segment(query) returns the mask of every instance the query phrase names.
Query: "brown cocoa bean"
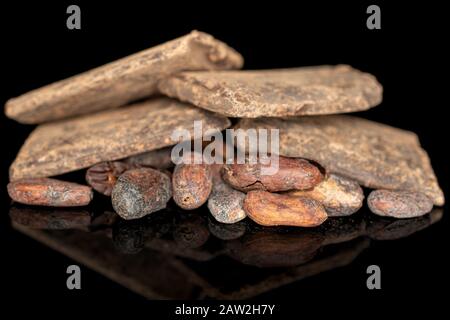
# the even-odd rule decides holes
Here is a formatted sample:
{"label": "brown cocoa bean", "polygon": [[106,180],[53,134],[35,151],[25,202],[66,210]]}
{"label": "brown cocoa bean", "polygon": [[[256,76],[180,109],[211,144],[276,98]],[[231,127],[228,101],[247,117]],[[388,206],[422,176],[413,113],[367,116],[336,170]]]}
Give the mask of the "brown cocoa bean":
{"label": "brown cocoa bean", "polygon": [[332,217],[345,216],[351,215],[357,211],[362,207],[364,198],[363,190],[356,181],[334,174],[330,174],[326,179],[312,189],[310,190],[300,190],[290,191],[288,195],[299,196],[304,196],[319,201],[326,209],[328,216]]}
{"label": "brown cocoa bean", "polygon": [[223,179],[236,189],[246,192],[253,190],[262,190],[272,192],[288,191],[294,189],[301,190],[313,188],[323,180],[323,176],[318,167],[305,159],[281,157],[279,157],[278,169],[276,173],[271,175],[263,175],[260,170],[264,167],[270,168],[270,164],[261,164],[259,159],[257,164],[235,164],[225,165],[223,169]]}
{"label": "brown cocoa bean", "polygon": [[210,165],[204,164],[177,164],[172,175],[173,193],[173,198],[177,205],[183,209],[190,210],[198,208],[204,204],[207,201],[212,189],[212,171]]}
{"label": "brown cocoa bean", "polygon": [[213,217],[219,222],[227,224],[232,224],[242,220],[247,216],[243,208],[245,193],[234,189],[222,180],[219,175],[214,181],[212,191],[208,201],[208,207]]}
{"label": "brown cocoa bean", "polygon": [[112,191],[111,196],[112,204],[115,211],[124,219],[137,219],[156,211],[165,208],[172,195],[170,178],[165,174],[157,170],[149,168],[140,168],[138,169],[132,169],[127,171],[119,177]]}
{"label": "brown cocoa bean", "polygon": [[433,203],[431,199],[423,193],[410,191],[380,190],[375,190],[370,193],[367,200],[368,205],[371,211],[377,215],[398,218],[409,218],[421,216],[431,211],[433,207]]}
{"label": "brown cocoa bean", "polygon": [[327,215],[323,206],[317,201],[309,198],[301,197],[296,197],[280,194],[276,194],[264,191],[250,191],[246,196],[244,203],[244,210],[251,219],[257,223],[264,226],[288,226],[311,227],[317,226],[321,224],[327,219]]}
{"label": "brown cocoa bean", "polygon": [[126,171],[129,167],[129,165],[123,162],[117,161],[111,162],[102,162],[95,165],[90,168],[86,171],[86,181],[92,188],[98,192],[107,196],[110,196],[113,188],[119,176]]}
{"label": "brown cocoa bean", "polygon": [[35,178],[31,179],[24,179],[10,182],[7,187],[9,195],[14,201],[24,204],[59,207],[63,207],[84,206],[90,203],[93,197],[93,193],[90,187],[74,183],[48,178]]}

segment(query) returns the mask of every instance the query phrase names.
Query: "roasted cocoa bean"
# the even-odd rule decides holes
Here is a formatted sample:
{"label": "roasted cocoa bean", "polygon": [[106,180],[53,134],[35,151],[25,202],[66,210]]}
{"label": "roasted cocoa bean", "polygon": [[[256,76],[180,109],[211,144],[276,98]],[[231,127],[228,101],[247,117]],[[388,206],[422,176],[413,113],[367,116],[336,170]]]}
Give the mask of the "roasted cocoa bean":
{"label": "roasted cocoa bean", "polygon": [[227,224],[232,224],[242,220],[247,216],[243,208],[245,193],[234,189],[222,180],[220,176],[214,179],[213,188],[210,196],[208,200],[208,207],[213,217],[219,222]]}
{"label": "roasted cocoa bean", "polygon": [[319,201],[326,209],[328,216],[332,217],[343,216],[347,216],[352,214],[359,210],[362,207],[364,198],[363,190],[356,181],[334,174],[330,174],[326,179],[312,189],[310,190],[300,190],[290,191],[288,195],[299,196],[304,196]]}
{"label": "roasted cocoa bean", "polygon": [[204,164],[177,164],[172,175],[173,193],[173,198],[177,205],[183,209],[190,210],[198,208],[204,204],[207,201],[212,189],[212,171],[210,165]]}
{"label": "roasted cocoa bean", "polygon": [[170,178],[165,174],[157,170],[149,168],[141,168],[137,169],[132,169],[127,171],[119,177],[112,191],[111,197],[114,210],[124,219],[137,219],[156,211],[165,208],[172,195]]}
{"label": "roasted cocoa bean", "polygon": [[261,225],[266,226],[288,226],[311,227],[317,226],[321,224],[327,219],[327,215],[323,206],[317,201],[309,198],[292,196],[272,193],[264,191],[250,191],[246,196],[244,203],[244,209],[249,218]]}
{"label": "roasted cocoa bean", "polygon": [[60,207],[84,206],[90,203],[93,197],[93,193],[90,187],[74,183],[48,178],[35,178],[31,179],[24,179],[11,182],[8,184],[7,188],[9,196],[15,201],[23,204]]}
{"label": "roasted cocoa bean", "polygon": [[423,193],[410,191],[380,190],[375,190],[370,193],[367,200],[368,205],[371,211],[377,215],[398,218],[409,218],[421,216],[431,211],[433,207],[433,203],[431,199]]}
{"label": "roasted cocoa bean", "polygon": [[109,162],[102,162],[95,165],[90,168],[86,171],[86,181],[92,188],[98,192],[107,196],[110,196],[113,188],[119,176],[127,170],[130,166],[124,162],[116,161]]}
{"label": "roasted cocoa bean", "polygon": [[323,180],[323,175],[318,167],[305,159],[294,158],[290,158],[279,156],[278,169],[276,173],[271,175],[261,173],[263,167],[269,168],[271,164],[261,164],[259,158],[257,164],[233,164],[225,165],[223,169],[223,179],[236,189],[246,192],[253,190],[262,190],[272,192],[288,191],[294,189],[301,190],[313,188]]}

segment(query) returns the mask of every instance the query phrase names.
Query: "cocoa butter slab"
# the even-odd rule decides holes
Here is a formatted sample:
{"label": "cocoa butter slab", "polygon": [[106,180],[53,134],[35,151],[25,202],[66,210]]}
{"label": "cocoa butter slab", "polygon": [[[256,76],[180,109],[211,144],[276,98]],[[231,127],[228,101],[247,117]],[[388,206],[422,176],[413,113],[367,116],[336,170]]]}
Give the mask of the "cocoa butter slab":
{"label": "cocoa butter slab", "polygon": [[372,75],[357,70],[345,65],[337,66],[320,66],[286,69],[243,71],[184,72],[166,78],[159,82],[158,87],[161,92],[171,97],[175,97],[183,101],[187,101],[199,107],[231,117],[255,118],[262,117],[278,117],[300,115],[314,115],[342,113],[365,110],[375,106],[382,101],[382,87]]}
{"label": "cocoa butter slab", "polygon": [[202,121],[203,130],[222,130],[231,124],[228,119],[177,101],[166,98],[155,98],[140,103],[117,109],[103,111],[98,113],[41,125],[34,130],[25,142],[10,169],[10,180],[15,180],[23,178],[46,177],[57,175],[88,167],[103,161],[111,161],[172,145],[178,142],[171,139],[171,135],[174,129],[187,129],[193,137],[195,120]]}
{"label": "cocoa butter slab", "polygon": [[426,151],[421,148],[419,140],[415,133],[403,130],[379,123],[352,116],[342,115],[298,117],[287,119],[272,118],[250,119],[241,119],[236,128],[246,129],[255,128],[279,129],[280,145],[279,153],[284,156],[291,157],[300,157],[316,161],[329,171],[357,181],[360,185],[375,189],[405,190],[423,192],[433,201],[435,205],[441,206],[445,202],[443,193],[439,186]]}
{"label": "cocoa butter slab", "polygon": [[130,102],[155,94],[157,81],[166,76],[185,70],[209,70],[242,68],[243,60],[240,54],[222,42],[205,33],[194,31],[187,35],[107,64],[75,76],[48,85],[34,90],[12,99],[7,102],[5,108],[5,115],[22,123],[35,124],[46,122],[124,105]]}

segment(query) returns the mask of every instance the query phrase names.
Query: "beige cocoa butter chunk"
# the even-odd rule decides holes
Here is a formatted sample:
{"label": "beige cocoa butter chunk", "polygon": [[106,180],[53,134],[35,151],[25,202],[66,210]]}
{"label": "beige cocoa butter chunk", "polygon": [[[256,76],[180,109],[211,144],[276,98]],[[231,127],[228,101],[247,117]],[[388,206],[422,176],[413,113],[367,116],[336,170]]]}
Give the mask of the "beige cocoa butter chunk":
{"label": "beige cocoa butter chunk", "polygon": [[345,65],[336,66],[318,66],[286,69],[241,71],[183,72],[164,79],[158,84],[159,90],[166,95],[190,102],[195,105],[227,116],[248,118],[330,114],[351,112],[365,110],[378,105],[382,100],[382,87],[373,76]]}
{"label": "beige cocoa butter chunk", "polygon": [[229,126],[231,122],[226,118],[168,98],[154,98],[140,103],[117,109],[104,111],[91,115],[86,115],[70,119],[40,125],[28,137],[10,168],[10,179],[15,180],[23,178],[48,177],[86,168],[103,161],[112,161],[149,151],[158,149],[178,143],[170,138],[175,129],[186,130],[193,136],[194,132],[194,121],[201,121],[205,133],[208,129],[220,131]]}
{"label": "beige cocoa butter chunk", "polygon": [[243,59],[240,54],[222,42],[205,33],[194,31],[187,35],[107,64],[75,76],[39,88],[7,101],[5,108],[5,115],[22,123],[36,124],[121,106],[133,101],[147,97],[157,93],[156,85],[159,80],[172,74],[185,70],[203,70],[236,69],[241,68],[243,64]]}

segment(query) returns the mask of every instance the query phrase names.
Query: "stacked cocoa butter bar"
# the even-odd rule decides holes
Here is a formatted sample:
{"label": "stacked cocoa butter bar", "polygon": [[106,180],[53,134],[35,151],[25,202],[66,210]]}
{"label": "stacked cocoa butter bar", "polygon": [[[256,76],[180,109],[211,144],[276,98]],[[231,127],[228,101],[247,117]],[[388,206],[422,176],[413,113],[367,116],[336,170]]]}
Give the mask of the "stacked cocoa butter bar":
{"label": "stacked cocoa butter bar", "polygon": [[[271,70],[238,71],[244,65],[241,55],[225,44],[204,33],[194,31],[187,35],[73,77],[40,88],[8,101],[5,107],[5,115],[22,123],[39,124],[25,142],[10,169],[9,194],[13,200],[24,204],[62,207],[88,205],[96,191],[110,197],[116,213],[125,219],[137,219],[165,208],[171,198],[181,209],[194,210],[206,204],[216,220],[222,223],[235,223],[247,217],[264,226],[290,226],[313,227],[322,224],[328,217],[347,216],[356,212],[362,207],[364,199],[363,187],[373,189],[366,200],[370,210],[378,215],[400,218],[417,217],[430,212],[434,205],[443,206],[444,198],[426,153],[421,147],[417,136],[413,133],[353,116],[339,114],[367,110],[382,101],[382,87],[373,76],[344,65]],[[248,133],[250,129],[279,129],[278,171],[271,175],[261,174],[266,165],[262,162],[237,164],[172,163],[171,148],[178,142],[171,138],[175,129],[195,135],[195,123],[200,121],[207,135],[232,127]],[[86,186],[58,180],[51,177],[79,170],[86,170]]]}

